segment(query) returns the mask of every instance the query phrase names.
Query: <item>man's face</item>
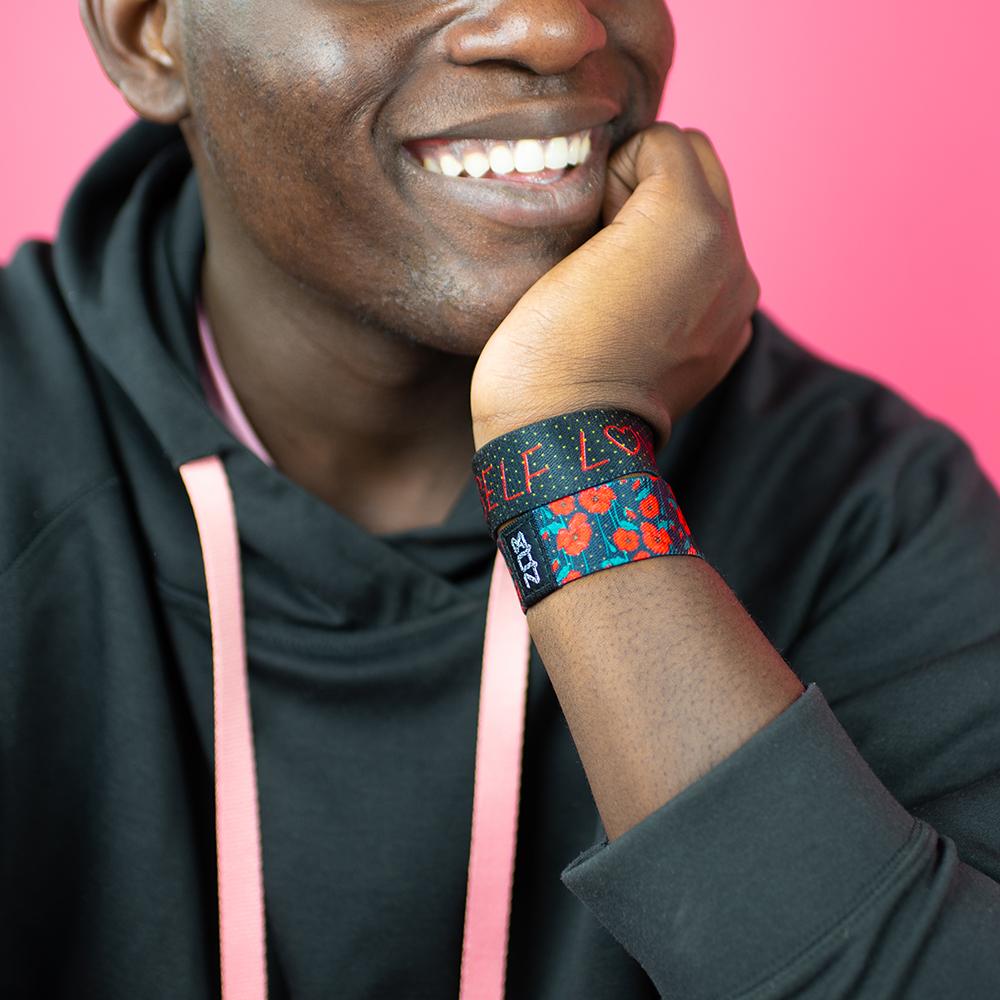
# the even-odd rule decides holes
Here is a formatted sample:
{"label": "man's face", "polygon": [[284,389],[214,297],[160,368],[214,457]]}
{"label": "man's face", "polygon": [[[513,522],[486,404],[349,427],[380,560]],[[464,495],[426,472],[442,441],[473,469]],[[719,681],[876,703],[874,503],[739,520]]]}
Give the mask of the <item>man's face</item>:
{"label": "man's face", "polygon": [[[184,129],[202,174],[210,227],[213,215],[227,214],[270,261],[346,314],[454,354],[478,355],[489,336],[532,283],[601,228],[600,200],[609,150],[655,120],[674,47],[673,25],[662,0],[232,0],[186,0],[183,19],[184,71],[191,112]],[[575,132],[593,123],[591,159],[574,169],[585,190],[575,216],[542,219],[489,214],[467,201],[469,186],[500,185],[509,197],[549,198],[553,194],[523,180],[514,191],[509,180],[445,176],[426,169],[402,144],[448,132],[481,139],[546,138]]]}

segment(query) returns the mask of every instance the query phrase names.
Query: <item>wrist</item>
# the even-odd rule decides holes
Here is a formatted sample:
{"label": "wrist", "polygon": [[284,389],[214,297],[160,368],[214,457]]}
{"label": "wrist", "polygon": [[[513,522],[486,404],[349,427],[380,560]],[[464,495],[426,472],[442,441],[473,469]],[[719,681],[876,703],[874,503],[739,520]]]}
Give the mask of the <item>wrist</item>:
{"label": "wrist", "polygon": [[487,442],[524,426],[564,414],[588,410],[623,410],[639,417],[652,427],[654,446],[657,450],[665,446],[670,437],[672,425],[669,411],[657,394],[648,391],[648,387],[609,380],[567,385],[563,387],[520,384],[493,385],[490,381],[474,376],[470,399],[472,415],[472,430],[476,449],[482,448]]}
{"label": "wrist", "polygon": [[583,408],[573,405],[561,407],[552,402],[545,403],[533,402],[529,404],[521,405],[512,400],[510,405],[501,410],[496,408],[480,409],[473,407],[472,414],[472,423],[475,448],[479,450],[489,442],[505,434],[560,414]]}
{"label": "wrist", "polygon": [[561,413],[496,433],[505,424],[479,424],[478,446],[472,465],[488,527],[512,573],[523,611],[565,584],[599,570],[660,555],[699,555],[670,487],[660,476],[652,426],[633,412],[620,409],[592,408]]}
{"label": "wrist", "polygon": [[669,414],[661,403],[632,394],[616,393],[614,400],[608,393],[583,395],[576,386],[572,393],[561,395],[552,392],[526,399],[519,394],[509,393],[501,404],[494,401],[488,404],[473,397],[471,411],[475,449],[480,449],[491,440],[518,429],[559,415],[594,409],[629,412],[643,419],[652,428],[655,451],[664,448],[670,437],[672,426]]}

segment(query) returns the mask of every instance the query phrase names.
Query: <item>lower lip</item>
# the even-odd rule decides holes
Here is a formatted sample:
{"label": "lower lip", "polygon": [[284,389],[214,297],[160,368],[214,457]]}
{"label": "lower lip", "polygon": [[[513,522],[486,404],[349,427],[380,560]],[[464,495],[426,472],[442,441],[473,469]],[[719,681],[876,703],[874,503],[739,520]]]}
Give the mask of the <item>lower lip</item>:
{"label": "lower lip", "polygon": [[458,206],[505,225],[523,228],[562,226],[593,222],[599,216],[603,202],[606,166],[603,130],[595,129],[592,135],[592,147],[588,160],[554,180],[544,180],[544,174],[536,181],[462,177],[451,177],[426,170],[404,149],[401,155],[422,199],[440,206],[442,212],[452,212]]}

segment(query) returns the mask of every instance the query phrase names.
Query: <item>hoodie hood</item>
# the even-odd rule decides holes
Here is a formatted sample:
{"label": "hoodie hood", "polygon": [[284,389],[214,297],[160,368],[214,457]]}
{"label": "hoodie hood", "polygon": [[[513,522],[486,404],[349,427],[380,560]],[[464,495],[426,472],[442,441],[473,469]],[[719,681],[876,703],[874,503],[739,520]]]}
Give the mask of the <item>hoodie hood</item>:
{"label": "hoodie hood", "polygon": [[[129,129],[87,172],[67,205],[54,250],[54,266],[67,308],[90,353],[111,379],[142,428],[144,454],[136,453],[134,432],[120,443],[144,469],[142,481],[159,461],[161,479],[168,465],[175,477],[183,463],[211,453],[221,456],[233,485],[248,580],[247,613],[254,617],[303,619],[325,627],[372,628],[454,608],[456,600],[485,601],[487,581],[495,550],[484,521],[471,470],[458,501],[443,524],[381,536],[372,535],[259,459],[237,440],[208,404],[201,382],[197,311],[205,236],[196,175],[179,129],[140,122]],[[153,546],[169,583],[204,594],[193,548],[166,542]],[[152,509],[146,524],[165,523],[176,540],[177,515]],[[268,562],[270,573],[258,573],[257,561]],[[173,500],[184,500],[178,477]]]}

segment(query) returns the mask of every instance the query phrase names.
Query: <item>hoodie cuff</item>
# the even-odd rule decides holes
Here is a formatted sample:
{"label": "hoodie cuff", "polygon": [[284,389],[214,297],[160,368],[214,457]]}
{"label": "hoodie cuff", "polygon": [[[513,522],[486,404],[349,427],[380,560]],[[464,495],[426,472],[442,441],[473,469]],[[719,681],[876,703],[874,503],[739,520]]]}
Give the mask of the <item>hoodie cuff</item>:
{"label": "hoodie cuff", "polygon": [[644,969],[662,994],[695,1000],[728,995],[774,978],[871,897],[884,889],[911,855],[907,848],[919,825],[876,777],[832,711],[815,682],[792,703],[728,757],[611,843],[606,839],[583,852],[562,871],[560,878]]}

